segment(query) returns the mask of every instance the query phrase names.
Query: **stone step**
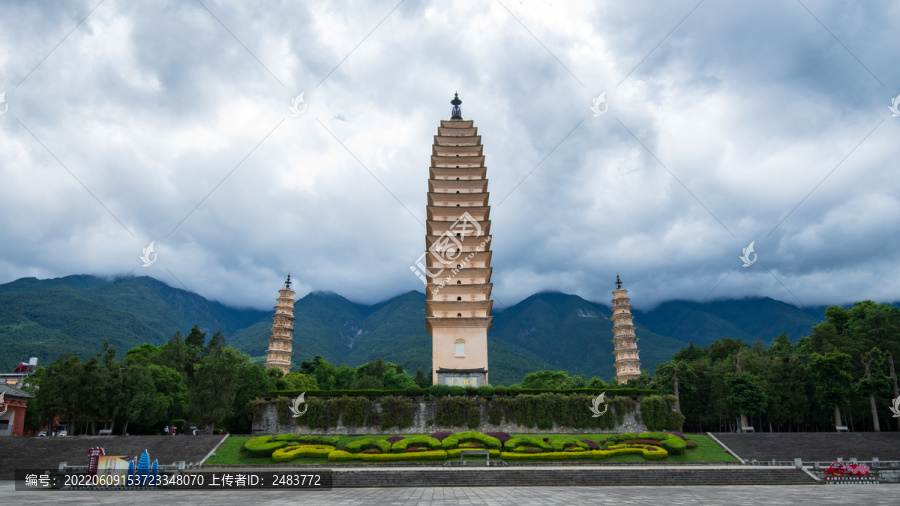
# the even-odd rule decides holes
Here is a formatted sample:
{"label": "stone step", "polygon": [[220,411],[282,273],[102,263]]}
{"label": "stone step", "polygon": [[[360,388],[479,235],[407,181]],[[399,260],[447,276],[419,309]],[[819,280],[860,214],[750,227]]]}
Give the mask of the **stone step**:
{"label": "stone step", "polygon": [[740,457],[748,461],[755,459],[762,462],[770,461],[774,459],[778,461],[791,461],[795,458],[800,458],[807,462],[815,461],[830,462],[840,457],[849,462],[851,458],[868,461],[875,457],[881,460],[900,460],[900,432],[884,432],[876,433],[713,433],[713,435]]}

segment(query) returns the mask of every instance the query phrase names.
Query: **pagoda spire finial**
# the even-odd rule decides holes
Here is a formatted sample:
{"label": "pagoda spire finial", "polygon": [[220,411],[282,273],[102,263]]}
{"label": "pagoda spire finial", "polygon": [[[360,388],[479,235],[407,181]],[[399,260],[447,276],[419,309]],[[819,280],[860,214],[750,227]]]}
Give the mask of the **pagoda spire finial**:
{"label": "pagoda spire finial", "polygon": [[618,289],[621,289],[622,287],[622,283],[620,279],[618,272],[617,274],[617,278],[616,285]]}
{"label": "pagoda spire finial", "polygon": [[290,272],[287,276],[284,289],[290,290],[291,286]]}
{"label": "pagoda spire finial", "polygon": [[454,99],[450,102],[453,106],[451,113],[451,120],[454,120],[458,121],[463,119],[462,116],[460,107],[459,107],[462,102],[458,97],[458,91],[454,95]]}

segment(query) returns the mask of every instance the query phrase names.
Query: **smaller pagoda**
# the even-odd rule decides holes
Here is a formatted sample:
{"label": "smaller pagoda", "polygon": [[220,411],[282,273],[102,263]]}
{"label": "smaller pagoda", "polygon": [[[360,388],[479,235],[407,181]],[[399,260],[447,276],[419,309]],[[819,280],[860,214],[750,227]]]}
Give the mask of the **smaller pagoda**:
{"label": "smaller pagoda", "polygon": [[627,290],[623,289],[621,281],[617,273],[616,289],[612,292],[614,296],[612,314],[613,326],[612,330],[614,337],[612,341],[614,345],[615,365],[617,373],[615,378],[619,385],[624,384],[629,380],[638,378],[641,373],[640,368],[641,364],[631,309],[627,295]]}
{"label": "smaller pagoda", "polygon": [[294,306],[295,301],[294,296],[295,292],[291,290],[291,281],[289,273],[277,300],[277,305],[273,308],[277,311],[273,317],[274,322],[271,330],[272,334],[269,340],[269,347],[267,351],[267,360],[264,368],[279,368],[286,374],[290,373],[291,363],[293,338]]}

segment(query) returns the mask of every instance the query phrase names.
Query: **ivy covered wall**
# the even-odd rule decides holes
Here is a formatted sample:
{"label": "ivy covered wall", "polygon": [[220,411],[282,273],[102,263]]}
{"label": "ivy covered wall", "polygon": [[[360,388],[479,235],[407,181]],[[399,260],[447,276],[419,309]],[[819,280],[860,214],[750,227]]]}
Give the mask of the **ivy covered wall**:
{"label": "ivy covered wall", "polygon": [[425,397],[389,396],[380,397],[348,396],[325,398],[311,397],[306,400],[308,410],[300,417],[294,418],[290,410],[291,398],[282,396],[251,401],[250,410],[253,414],[253,434],[297,433],[306,434],[431,433],[440,430],[455,430],[476,429],[483,431],[565,433],[580,432],[589,433],[642,432],[648,430],[679,430],[684,417],[673,409],[675,396],[617,396],[609,398],[606,411],[601,417],[594,417],[590,409],[594,397],[584,394],[541,393],[505,397],[459,396]]}

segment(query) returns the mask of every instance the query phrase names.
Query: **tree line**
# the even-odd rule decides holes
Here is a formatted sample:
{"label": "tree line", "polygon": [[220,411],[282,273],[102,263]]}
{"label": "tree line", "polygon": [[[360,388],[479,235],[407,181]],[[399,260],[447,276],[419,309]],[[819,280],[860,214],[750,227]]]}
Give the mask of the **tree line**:
{"label": "tree line", "polygon": [[889,410],[892,399],[900,396],[894,362],[895,357],[900,357],[900,308],[864,300],[847,309],[837,306],[828,307],[825,312],[826,319],[812,328],[811,333],[795,342],[783,332],[767,346],[759,339],[751,345],[742,341],[723,337],[704,347],[691,345],[677,352],[670,361],[658,365],[654,376],[643,375],[628,386],[657,388],[660,392],[678,395],[681,411],[686,416],[685,430],[701,432],[708,430],[738,430],[738,424],[753,425],[757,431],[834,431],[836,427],[848,426],[855,431],[897,430],[900,422]]}
{"label": "tree line", "polygon": [[117,359],[117,350],[105,342],[98,356],[83,360],[72,354],[65,354],[46,367],[39,367],[30,378],[25,389],[35,395],[26,409],[26,426],[37,431],[58,422],[66,425],[70,434],[96,434],[99,429],[113,430],[118,434],[160,434],[165,426],[192,423],[209,431],[224,429],[234,433],[249,433],[251,428],[251,401],[277,389],[311,389],[368,388],[403,389],[414,385],[427,386],[431,382],[420,369],[413,378],[400,366],[379,360],[353,368],[344,365],[337,367],[318,356],[301,363],[299,370],[285,375],[278,369],[266,369],[245,354],[227,345],[221,331],[206,339],[207,334],[195,326],[184,339],[178,331],[163,345],[144,344],[126,351],[123,359]]}

